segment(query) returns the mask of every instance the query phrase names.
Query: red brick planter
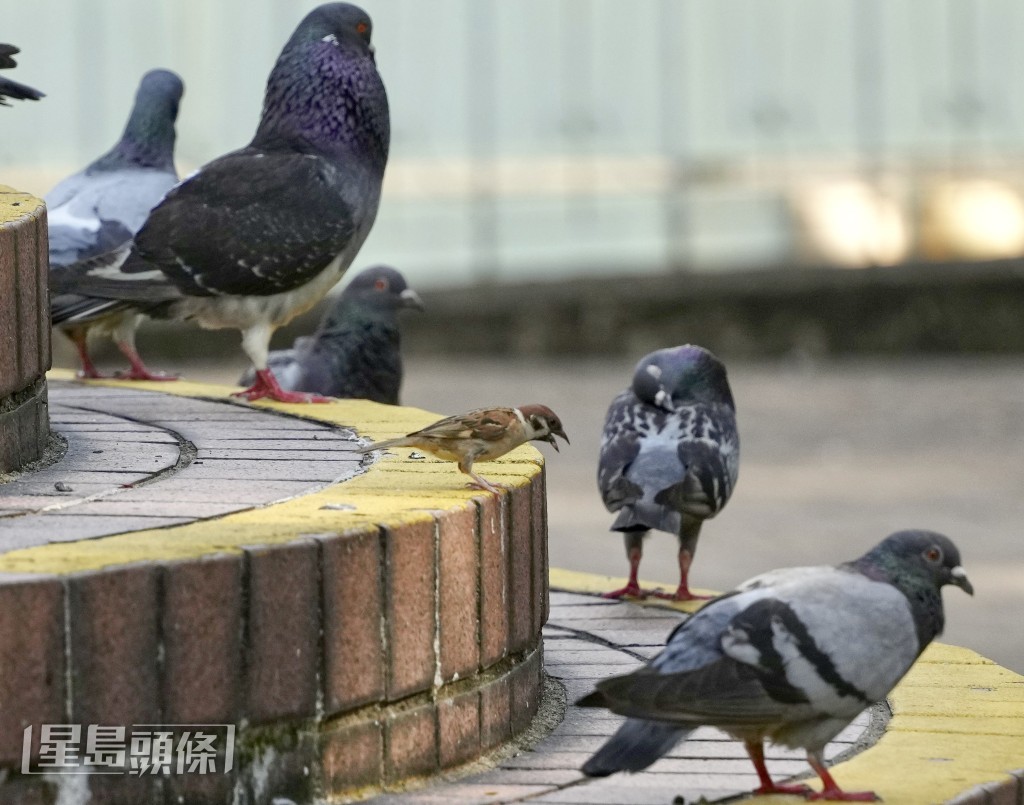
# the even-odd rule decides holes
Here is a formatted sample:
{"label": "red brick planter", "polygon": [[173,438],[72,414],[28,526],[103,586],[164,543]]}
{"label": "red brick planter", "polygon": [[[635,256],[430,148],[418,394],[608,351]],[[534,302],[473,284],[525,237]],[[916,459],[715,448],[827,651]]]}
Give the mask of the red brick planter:
{"label": "red brick planter", "polygon": [[142,563],[56,577],[0,577],[0,767],[9,773],[0,787],[0,802],[50,802],[56,779],[21,775],[24,726],[51,723],[112,725],[236,724],[235,767],[230,774],[88,777],[92,801],[107,803],[269,803],[277,795],[304,802],[316,797],[349,795],[367,787],[393,788],[410,778],[469,762],[526,729],[536,711],[541,693],[541,628],[547,614],[547,562],[543,472],[538,471],[499,496],[481,496],[460,507],[405,515],[394,522],[337,533],[305,534],[291,542],[173,562]]}
{"label": "red brick planter", "polygon": [[9,472],[39,458],[45,449],[49,436],[45,374],[50,364],[50,331],[47,287],[48,257],[45,208],[40,200],[0,185],[0,472]]}

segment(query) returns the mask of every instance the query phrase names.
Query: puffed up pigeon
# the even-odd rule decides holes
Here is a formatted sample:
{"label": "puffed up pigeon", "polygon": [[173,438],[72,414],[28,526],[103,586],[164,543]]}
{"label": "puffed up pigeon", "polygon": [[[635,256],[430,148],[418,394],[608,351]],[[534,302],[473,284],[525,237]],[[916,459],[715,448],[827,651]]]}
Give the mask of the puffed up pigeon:
{"label": "puffed up pigeon", "polygon": [[651,594],[641,589],[637,578],[644,537],[651,528],[678,535],[680,543],[678,558],[680,582],[675,594],[652,593],[682,601],[699,597],[689,591],[688,575],[703,521],[718,514],[728,501],[738,477],[739,447],[734,404],[724,366],[714,355],[699,346],[685,345],[651,352],[636,365],[631,386],[616,396],[608,410],[600,448],[598,483],[606,508],[618,515],[610,528],[623,532],[631,571],[627,587],[606,594],[609,598],[642,597]]}
{"label": "puffed up pigeon", "polygon": [[216,159],[176,186],[152,212],[130,246],[76,266],[75,292],[103,299],[90,305],[54,305],[54,323],[70,322],[105,310],[127,309],[173,319],[191,319],[208,329],[235,328],[242,332],[242,346],[257,371],[254,385],[237,395],[253,400],[265,397],[287,402],[323,401],[324,397],[281,389],[267,365],[269,340],[274,330],[314,305],[341,278],[366,238],[376,216],[389,144],[389,116],[386,92],[375,65],[369,16],[355,5],[329,2],[310,11],[287,42],[269,77],[259,127],[250,145]]}
{"label": "puffed up pigeon", "polygon": [[[578,702],[583,707],[605,707],[628,718],[609,741],[582,766],[591,777],[644,769],[669,751],[699,725],[713,725],[743,741],[762,783],[755,793],[797,793],[812,799],[875,800],[873,792],[842,792],[824,766],[823,747],[866,707],[884,699],[945,624],[941,588],[950,583],[973,595],[956,546],[947,537],[933,532],[914,530],[894,533],[858,559],[837,566],[781,569],[755,577],[705,606],[671,633],[664,651],[634,673],[598,682],[596,691]],[[824,790],[774,784],[764,765],[763,740],[806,751],[809,763],[822,780]]]}
{"label": "puffed up pigeon", "polygon": [[[151,70],[142,77],[129,118],[121,138],[113,148],[83,169],[58,183],[45,197],[48,213],[50,272],[59,272],[73,263],[103,254],[128,242],[145,221],[150,211],[179,180],[174,164],[175,124],[183,91],[182,81],[175,73],[165,70]],[[60,328],[75,344],[82,366],[79,376],[90,378],[102,377],[89,358],[87,339],[90,333],[110,334],[132,367],[122,378],[144,380],[170,380],[173,376],[149,372],[135,349],[135,333],[142,316],[128,309],[110,313],[101,311],[94,318],[80,317]],[[88,304],[88,299],[72,297],[54,301],[56,306]]]}
{"label": "puffed up pigeon", "polygon": [[[6,102],[7,98],[19,100],[37,100],[46,95],[33,88],[6,78],[0,78],[0,106],[11,106]],[[19,48],[9,44],[0,44],[0,69],[8,69],[16,66],[16,60],[12,57],[20,52]]]}
{"label": "puffed up pigeon", "polygon": [[[398,311],[409,308],[423,310],[422,301],[398,270],[384,266],[374,266],[357,274],[327,312],[313,335],[298,338],[291,349],[271,352],[267,363],[282,388],[287,390],[310,392],[330,397],[364,399],[397,406],[403,376],[398,321]],[[249,386],[256,378],[251,369],[238,382]]]}

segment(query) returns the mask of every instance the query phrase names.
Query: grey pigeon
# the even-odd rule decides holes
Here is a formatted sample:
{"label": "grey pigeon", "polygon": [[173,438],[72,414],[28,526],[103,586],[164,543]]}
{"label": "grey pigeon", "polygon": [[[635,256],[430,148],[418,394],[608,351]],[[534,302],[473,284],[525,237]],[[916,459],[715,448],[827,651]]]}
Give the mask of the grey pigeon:
{"label": "grey pigeon", "polygon": [[[0,78],[0,106],[11,106],[6,102],[7,98],[22,100],[37,100],[46,95],[33,88],[6,78]],[[0,44],[0,69],[8,69],[16,66],[16,62],[13,56],[20,52],[19,48],[9,44]]]}
{"label": "grey pigeon", "polygon": [[[329,397],[363,399],[391,405],[398,405],[402,376],[398,314],[400,310],[410,308],[424,310],[418,294],[408,286],[404,276],[393,268],[377,265],[356,275],[326,314],[314,335],[297,339],[291,349],[271,352],[267,362],[282,389],[315,393]],[[251,369],[238,381],[243,385],[251,385],[256,375]]]}
{"label": "grey pigeon", "polygon": [[[179,180],[174,164],[175,124],[183,91],[182,81],[174,72],[153,69],[142,77],[124,132],[115,146],[81,171],[61,181],[46,196],[49,233],[49,255],[51,272],[60,272],[65,266],[106,253],[128,242],[145,221],[150,211]],[[80,377],[102,378],[89,357],[87,341],[90,332],[110,334],[131,364],[130,371],[121,375],[127,379],[166,380],[173,376],[150,373],[135,349],[135,335],[141,316],[132,310],[111,313],[101,312],[92,319],[81,317],[60,329],[75,343],[82,366]],[[59,304],[84,304],[89,300],[74,297],[60,300]]]}
{"label": "grey pigeon", "polygon": [[288,402],[314,402],[326,398],[281,389],[266,363],[272,331],[314,305],[340,279],[368,235],[377,212],[389,144],[389,117],[386,93],[375,64],[369,15],[352,4],[328,3],[310,11],[287,42],[268,79],[260,124],[251,144],[210,162],[174,188],[150,215],[130,246],[74,266],[74,291],[95,298],[88,304],[53,305],[54,323],[73,322],[105,310],[133,310],[176,320],[192,319],[207,329],[232,328],[242,331],[242,346],[257,370],[254,385],[237,395],[251,400],[267,398]]}
{"label": "grey pigeon", "polygon": [[[609,598],[657,596],[681,600],[699,598],[689,590],[689,572],[703,521],[718,514],[726,504],[736,484],[739,462],[739,445],[734,404],[724,366],[712,353],[698,346],[686,345],[651,352],[637,363],[631,385],[616,397],[608,410],[600,448],[598,483],[606,508],[618,514],[610,529],[623,532],[631,571],[627,587],[606,594]],[[673,533],[679,537],[679,586],[674,594],[642,591],[637,578],[644,536],[652,529]]]}
{"label": "grey pigeon", "polygon": [[[891,535],[857,560],[834,566],[781,569],[755,577],[703,607],[671,634],[664,650],[639,671],[598,682],[596,691],[578,702],[583,707],[605,707],[628,718],[609,741],[582,766],[591,777],[644,769],[668,752],[699,725],[717,726],[743,742],[761,781],[756,793],[798,793],[813,799],[872,800],[873,792],[842,792],[823,764],[822,749],[867,706],[883,700],[945,625],[941,587],[950,583],[974,595],[956,547],[946,536],[928,531],[902,531]],[[773,783],[764,765],[763,740],[806,751],[809,763],[822,780],[823,792]]]}

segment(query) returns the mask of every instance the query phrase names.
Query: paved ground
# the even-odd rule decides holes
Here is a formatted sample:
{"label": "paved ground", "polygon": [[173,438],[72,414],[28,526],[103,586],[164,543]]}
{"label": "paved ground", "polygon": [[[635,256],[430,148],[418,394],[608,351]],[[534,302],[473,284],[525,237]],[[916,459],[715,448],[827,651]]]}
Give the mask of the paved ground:
{"label": "paved ground", "polygon": [[52,428],[67,440],[67,452],[59,463],[0,486],[0,553],[52,542],[88,539],[126,532],[187,523],[309,493],[354,474],[363,456],[354,451],[354,435],[349,431],[238,405],[175,397],[157,393],[50,382]]}
{"label": "paved ground", "polygon": [[[551,615],[545,631],[545,668],[564,690],[568,706],[565,717],[552,733],[530,750],[498,762],[497,768],[456,781],[402,794],[380,796],[367,801],[373,805],[423,805],[532,802],[583,805],[663,805],[674,802],[718,801],[749,791],[759,784],[742,745],[715,729],[702,727],[649,770],[635,775],[615,775],[602,779],[587,779],[578,769],[623,720],[607,711],[577,708],[572,702],[591,691],[595,681],[632,670],[661,650],[666,635],[686,616],[680,613],[606,601],[592,596],[555,592],[551,599]],[[809,771],[802,752],[770,747],[767,755],[769,771],[780,780]],[[865,712],[826,749],[829,760],[849,750],[868,728],[869,714]]]}

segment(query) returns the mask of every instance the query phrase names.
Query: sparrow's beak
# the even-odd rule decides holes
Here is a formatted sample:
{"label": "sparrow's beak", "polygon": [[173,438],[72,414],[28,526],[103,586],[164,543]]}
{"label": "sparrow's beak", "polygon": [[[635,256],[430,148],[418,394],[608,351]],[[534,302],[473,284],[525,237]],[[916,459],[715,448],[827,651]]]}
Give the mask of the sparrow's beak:
{"label": "sparrow's beak", "polygon": [[552,431],[545,437],[545,441],[551,444],[555,448],[557,452],[560,452],[558,445],[555,439],[555,436],[559,436],[569,444],[569,439],[563,430],[555,430],[557,431]]}
{"label": "sparrow's beak", "polygon": [[407,289],[401,292],[400,297],[402,303],[402,307],[415,309],[420,311],[424,311],[425,307],[419,295],[413,289]]}
{"label": "sparrow's beak", "polygon": [[973,596],[974,592],[973,586],[969,580],[964,569],[960,565],[953,567],[950,571],[951,583],[959,587],[968,594]]}

